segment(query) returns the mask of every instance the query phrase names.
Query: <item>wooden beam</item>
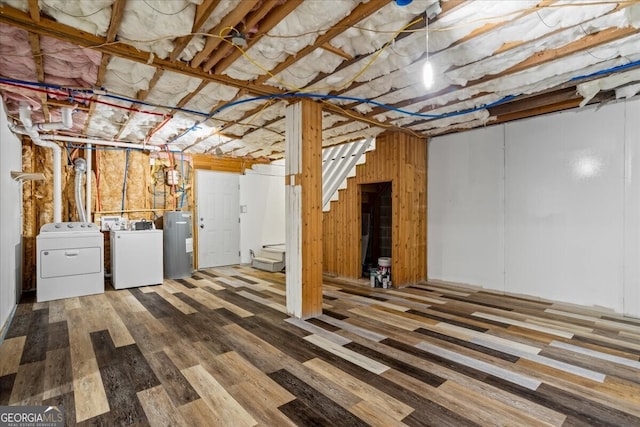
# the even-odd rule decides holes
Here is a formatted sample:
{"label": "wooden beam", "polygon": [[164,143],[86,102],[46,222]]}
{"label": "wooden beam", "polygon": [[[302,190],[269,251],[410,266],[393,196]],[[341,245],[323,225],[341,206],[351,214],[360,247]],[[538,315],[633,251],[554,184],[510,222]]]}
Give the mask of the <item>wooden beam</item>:
{"label": "wooden beam", "polygon": [[207,38],[205,46],[202,51],[198,52],[192,60],[190,65],[195,68],[199,67],[208,57],[215,48],[223,42],[222,38],[226,36],[232,29],[236,27],[241,20],[255,7],[259,0],[245,0],[241,2],[213,28],[208,32],[213,36]]}
{"label": "wooden beam", "polygon": [[354,58],[349,54],[347,53],[343,50],[334,46],[333,46],[328,42],[319,47],[323,49],[336,55],[341,57],[347,60],[351,60]]}
{"label": "wooden beam", "polygon": [[[161,69],[156,69],[154,75],[150,81],[148,86],[146,90],[142,90],[138,91],[136,98],[140,101],[144,101],[153,88],[155,87],[165,71]],[[126,121],[121,125],[119,130],[114,138],[116,140],[121,138],[122,133],[126,128],[133,118],[138,113],[134,112],[130,113]],[[152,130],[151,130],[146,134],[149,135]],[[157,125],[152,129],[154,129],[159,125]]]}
{"label": "wooden beam", "polygon": [[470,83],[471,84],[484,80],[496,78],[522,71],[548,62],[560,59],[578,52],[588,50],[600,45],[612,42],[639,33],[640,29],[632,27],[627,27],[623,28],[609,28],[594,34],[591,34],[584,37],[559,48],[541,51],[521,62],[498,74],[483,78]]}
{"label": "wooden beam", "polygon": [[203,80],[198,87],[195,90],[188,94],[184,97],[178,102],[177,107],[181,108],[183,107],[210,83]]}
{"label": "wooden beam", "polygon": [[[599,32],[599,33],[586,36],[574,42],[559,48],[538,53],[502,72],[494,75],[489,75],[468,83],[467,87],[482,83],[533,67],[554,60],[560,59],[583,50],[587,50],[601,44],[611,42],[621,38],[630,36],[640,31],[632,27],[614,28]],[[437,93],[425,95],[415,98],[407,99],[392,105],[394,108],[401,108],[415,104],[451,91],[459,88],[452,85]],[[383,112],[385,109],[381,107],[375,107],[365,116],[371,118]],[[546,35],[528,43],[534,43],[557,32],[557,31]],[[346,109],[354,108],[358,103],[352,103],[342,107]],[[419,111],[424,114],[435,107],[427,107]],[[510,49],[515,47],[515,45],[508,48]],[[560,30],[566,30],[565,27]]]}
{"label": "wooden beam", "polygon": [[[110,19],[110,22],[106,37],[106,42],[109,43],[115,41],[121,22],[124,10],[126,4],[126,0],[116,0],[112,5],[112,11]],[[104,82],[108,64],[112,55],[103,53],[102,56],[95,84],[97,88],[101,88]],[[95,102],[90,102],[89,111],[83,129],[83,134],[87,135],[88,128],[91,122],[96,106]],[[91,97],[93,101],[99,97],[95,95]]]}
{"label": "wooden beam", "polygon": [[110,19],[110,23],[106,37],[106,42],[111,42],[115,41],[120,26],[124,11],[127,0],[115,0],[112,6],[112,11]]}
{"label": "wooden beam", "polygon": [[244,113],[242,117],[238,119],[224,124],[223,128],[228,128],[241,123],[243,121],[259,113],[270,106],[265,104],[271,104],[274,102],[271,100],[267,100],[264,103]]}
{"label": "wooden beam", "polygon": [[500,116],[517,112],[530,110],[575,99],[582,98],[577,94],[575,86],[564,88],[558,90],[550,91],[532,96],[523,97],[516,100],[489,108],[488,110],[491,116]]}
{"label": "wooden beam", "polygon": [[[512,19],[496,23],[488,24],[476,29],[469,34],[465,36],[445,48],[448,49],[462,44],[482,35],[495,30],[512,22],[513,20],[522,18],[539,10],[540,7],[544,7],[556,2],[558,0],[544,0],[538,5],[522,12],[516,17]],[[405,100],[398,104],[392,106],[399,108],[419,102],[437,96],[441,93],[447,93],[454,87],[453,85],[441,92],[423,95],[413,100]],[[434,23],[446,16],[450,12],[459,8],[466,4],[466,2],[458,2],[458,4],[450,4],[454,2],[448,2],[443,5],[442,13],[430,20],[430,24]],[[346,92],[353,90],[362,85],[370,83],[369,81],[362,81],[360,82],[352,82],[349,87],[329,92],[333,95],[340,95]],[[425,28],[425,19],[412,26],[410,31],[401,33],[396,37],[395,42],[420,29]],[[381,107],[374,107],[374,109],[367,114],[367,117],[373,117],[386,110]],[[359,103],[353,103],[342,106],[346,109],[353,109]],[[426,54],[422,54],[414,63],[419,63],[425,59]],[[381,76],[377,78],[386,78],[389,76]],[[356,59],[363,60],[362,56]]]}
{"label": "wooden beam", "polygon": [[185,75],[238,88],[245,88],[256,95],[267,95],[283,93],[280,89],[264,85],[257,85],[221,75],[206,73],[180,62],[172,62],[167,59],[163,59],[129,45],[123,44],[106,44],[106,39],[71,27],[48,18],[42,17],[39,23],[33,22],[27,14],[19,10],[3,4],[0,8],[0,22],[42,35],[56,38],[80,46],[87,47],[100,52],[116,56],[140,63],[153,66]]}
{"label": "wooden beam", "polygon": [[[279,0],[267,0],[256,10],[248,15],[245,22],[243,24],[243,32],[247,38],[250,33],[252,28],[258,24],[272,9],[278,5]],[[220,60],[230,54],[232,50],[236,49],[235,47],[225,43],[225,44],[221,46],[214,52],[212,54],[203,67],[203,70],[208,71]],[[264,30],[261,24],[261,29]]]}
{"label": "wooden beam", "polygon": [[242,23],[245,34],[251,32],[252,28],[256,26],[268,13],[282,1],[278,0],[266,0],[255,10],[246,16],[246,20]]}
{"label": "wooden beam", "polygon": [[[273,9],[260,24],[260,33],[254,37],[248,40],[248,44],[245,50],[249,50],[254,45],[267,33],[280,22],[296,8],[301,4],[303,0],[288,0],[279,6]],[[221,56],[217,61],[213,75],[220,75],[234,62],[242,55],[241,51],[237,49],[225,57]],[[203,69],[208,72],[213,66],[213,59],[217,57],[215,53]]]}
{"label": "wooden beam", "polygon": [[142,101],[146,99],[148,95],[153,89],[157,84],[160,79],[164,73],[164,70],[160,69],[156,69],[156,71],[153,76],[149,82],[147,89],[138,91],[137,95],[137,99]]}
{"label": "wooden beam", "polygon": [[43,55],[41,51],[40,44],[40,39],[38,35],[33,33],[28,33],[29,42],[34,61],[35,61],[37,78],[40,83],[44,83],[44,76]]}
{"label": "wooden beam", "polygon": [[287,249],[286,260],[286,304],[288,313],[299,318],[308,318],[322,314],[322,258],[323,254],[322,235],[322,109],[320,105],[308,99],[303,99],[298,103],[288,106],[286,115],[287,121],[285,177],[285,188],[287,204],[286,211],[286,243]]}
{"label": "wooden beam", "polygon": [[39,1],[37,0],[28,0],[28,8],[31,19],[35,22],[40,22],[40,16]]}
{"label": "wooden beam", "polygon": [[242,135],[243,138],[259,129],[268,129],[268,125],[269,126],[277,122],[284,120],[284,118],[282,117],[278,117],[273,119],[272,119],[264,123],[259,127],[256,126],[255,128],[249,130]]}
{"label": "wooden beam", "polygon": [[[497,119],[486,124],[491,125],[541,115],[578,107],[583,100],[583,98],[579,96],[575,96],[575,97],[552,103],[540,104],[528,109],[512,111],[497,115]],[[615,99],[615,93],[609,90],[608,92],[604,92],[591,99],[587,105]]]}
{"label": "wooden beam", "polygon": [[358,22],[371,15],[390,2],[392,0],[379,0],[360,4],[352,10],[350,14],[334,25],[327,31],[323,34],[318,36],[314,43],[304,48],[292,55],[290,55],[267,74],[259,76],[256,80],[256,84],[261,84],[270,79],[272,75],[276,75],[317,49]]}
{"label": "wooden beam", "polygon": [[48,101],[49,106],[55,107],[66,108],[72,108],[76,110],[89,111],[91,110],[90,106],[88,106],[81,104],[73,103],[69,101],[65,100],[52,99]]}
{"label": "wooden beam", "polygon": [[[71,27],[48,18],[42,17],[39,23],[32,21],[27,13],[3,4],[0,8],[0,22],[42,35],[56,38],[80,46],[87,47],[105,54],[116,56],[140,63],[154,66],[158,68],[201,79],[208,82],[213,82],[241,89],[246,93],[259,96],[284,94],[285,92],[275,87],[235,79],[215,73],[207,73],[181,62],[172,62],[167,59],[163,59],[129,45],[123,44],[106,44],[106,39]],[[410,131],[371,120],[356,112],[346,112],[339,106],[326,102],[324,108],[339,115],[359,121],[412,134]],[[303,0],[290,0],[273,10],[278,12],[283,7]]]}
{"label": "wooden beam", "polygon": [[[330,73],[319,73],[307,86],[311,86],[332,74],[350,66],[356,63],[364,60],[377,52],[377,50],[372,52],[360,55],[350,60],[348,60],[340,64],[335,70]],[[457,10],[467,4],[471,0],[450,0],[442,4],[442,9],[440,14],[430,21],[430,23],[436,22],[443,17],[455,10]],[[409,36],[415,32],[420,30],[425,27],[424,12],[422,14],[414,17],[412,21],[422,16],[424,18],[406,29],[395,37],[392,43],[399,41]],[[351,86],[348,90],[355,88],[357,86]]]}
{"label": "wooden beam", "polygon": [[[223,106],[240,98],[245,92],[241,90],[237,93],[232,100],[228,101],[221,101],[216,105],[209,110],[209,115],[213,114],[216,111]],[[209,134],[201,137],[197,139],[191,144],[183,149],[182,151],[185,151],[199,144],[210,137],[220,133],[222,136],[221,129],[217,129]]]}
{"label": "wooden beam", "polygon": [[[196,33],[206,21],[221,1],[219,0],[204,0],[201,4],[197,5],[194,20],[192,27],[192,33]],[[187,46],[193,38],[195,34],[191,34],[186,36],[180,37],[174,42],[174,48],[169,57],[170,61],[175,61]]]}
{"label": "wooden beam", "polygon": [[[36,67],[36,75],[39,83],[45,83],[44,65],[43,56],[40,45],[40,37],[36,34],[29,32],[28,36],[32,54]],[[48,98],[47,94],[43,93],[39,95],[41,103],[45,122],[50,122],[50,113],[48,103]]]}
{"label": "wooden beam", "polygon": [[[185,105],[205,87],[210,83],[203,81],[196,89],[188,94],[179,101],[177,105],[178,108],[182,108]],[[150,129],[145,138],[147,141],[152,135],[158,131],[161,126],[164,126],[164,121],[159,123],[151,129]],[[177,110],[172,108],[167,114],[167,116],[173,117],[173,116]]]}

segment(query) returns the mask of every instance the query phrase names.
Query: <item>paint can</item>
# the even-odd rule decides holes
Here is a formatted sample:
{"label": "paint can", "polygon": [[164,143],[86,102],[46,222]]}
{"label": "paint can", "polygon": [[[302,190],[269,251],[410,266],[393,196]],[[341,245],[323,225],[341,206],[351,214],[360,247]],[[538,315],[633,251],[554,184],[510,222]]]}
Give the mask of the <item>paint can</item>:
{"label": "paint can", "polygon": [[389,257],[381,257],[379,258],[378,259],[378,270],[383,277],[387,277],[389,280],[391,276],[391,258]]}

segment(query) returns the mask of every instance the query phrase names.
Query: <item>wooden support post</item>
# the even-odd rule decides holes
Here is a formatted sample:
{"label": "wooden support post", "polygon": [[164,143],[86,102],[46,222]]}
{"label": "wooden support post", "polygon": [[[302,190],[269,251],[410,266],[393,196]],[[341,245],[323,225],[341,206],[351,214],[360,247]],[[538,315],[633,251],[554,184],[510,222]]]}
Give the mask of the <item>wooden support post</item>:
{"label": "wooden support post", "polygon": [[286,300],[288,313],[299,318],[307,318],[322,314],[322,139],[322,110],[321,105],[310,100],[303,100],[295,104],[288,106],[286,112],[286,158],[285,165],[286,205]]}

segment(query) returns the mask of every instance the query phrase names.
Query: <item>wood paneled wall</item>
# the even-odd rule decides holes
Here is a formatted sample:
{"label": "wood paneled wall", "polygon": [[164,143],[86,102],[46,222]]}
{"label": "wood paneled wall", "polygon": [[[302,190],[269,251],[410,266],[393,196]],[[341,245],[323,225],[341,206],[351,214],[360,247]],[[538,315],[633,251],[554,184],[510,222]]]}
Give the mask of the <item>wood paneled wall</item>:
{"label": "wood paneled wall", "polygon": [[427,199],[427,140],[395,132],[389,132],[376,137],[376,150],[367,153],[366,163],[357,166],[357,175],[348,179],[348,187],[340,191],[339,200],[332,202],[330,211],[323,214],[323,268],[325,273],[351,278],[361,277],[361,196],[360,185],[379,182],[392,182],[392,280],[395,287],[414,283],[426,278],[426,269],[427,247],[426,243]]}

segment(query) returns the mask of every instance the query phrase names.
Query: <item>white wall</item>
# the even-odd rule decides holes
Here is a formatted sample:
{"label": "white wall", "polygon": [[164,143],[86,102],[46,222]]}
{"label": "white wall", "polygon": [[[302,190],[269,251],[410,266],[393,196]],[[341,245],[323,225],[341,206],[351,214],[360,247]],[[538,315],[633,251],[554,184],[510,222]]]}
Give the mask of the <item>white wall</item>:
{"label": "white wall", "polygon": [[13,180],[10,175],[10,171],[22,171],[21,143],[18,139],[7,127],[7,120],[4,103],[0,99],[0,195],[1,199],[0,206],[0,331],[3,330],[9,317],[16,306],[16,288],[20,286],[21,252],[21,236],[22,224],[21,214],[22,206],[21,187],[20,183]]}
{"label": "white wall", "polygon": [[247,170],[244,175],[240,175],[240,194],[241,218],[240,229],[241,241],[240,246],[242,263],[250,263],[250,250],[258,251],[264,244],[272,244],[285,243],[285,200],[284,165],[277,162],[267,165],[255,165],[252,170]]}
{"label": "white wall", "polygon": [[428,218],[428,273],[431,278],[476,285],[490,285],[496,289],[502,290],[504,270],[504,208],[503,127],[495,126],[476,131],[453,134],[443,139],[434,139],[429,143]]}
{"label": "white wall", "polygon": [[625,254],[624,267],[624,312],[640,318],[640,101],[628,102],[625,114],[625,183],[624,187],[625,207],[624,250]]}
{"label": "white wall", "polygon": [[556,114],[432,139],[430,144],[429,161],[429,211],[428,278],[469,283],[509,293],[522,294],[585,305],[601,306],[640,317],[640,130],[637,118],[640,114],[640,99],[606,106]]}

